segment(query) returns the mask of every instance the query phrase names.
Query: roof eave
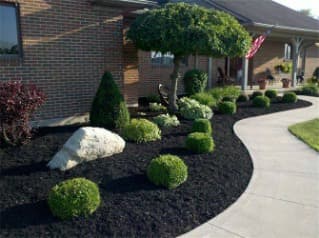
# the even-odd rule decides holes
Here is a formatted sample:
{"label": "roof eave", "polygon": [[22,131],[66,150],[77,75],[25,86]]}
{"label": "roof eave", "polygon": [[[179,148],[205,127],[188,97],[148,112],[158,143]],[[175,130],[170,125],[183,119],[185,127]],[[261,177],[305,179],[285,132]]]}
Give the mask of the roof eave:
{"label": "roof eave", "polygon": [[250,23],[241,23],[245,26],[253,26],[265,28],[274,28],[274,29],[290,31],[303,33],[318,34],[319,34],[319,30],[309,29],[294,27],[278,25],[274,25],[262,23],[252,22],[248,22]]}
{"label": "roof eave", "polygon": [[90,3],[96,5],[101,5],[113,7],[129,8],[136,9],[146,8],[155,7],[157,6],[157,3],[152,1],[144,0],[90,0]]}

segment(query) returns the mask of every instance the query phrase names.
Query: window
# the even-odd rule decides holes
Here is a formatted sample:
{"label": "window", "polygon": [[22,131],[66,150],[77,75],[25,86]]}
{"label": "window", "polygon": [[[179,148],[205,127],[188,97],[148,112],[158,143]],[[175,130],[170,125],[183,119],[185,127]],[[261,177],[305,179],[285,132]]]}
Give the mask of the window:
{"label": "window", "polygon": [[289,60],[293,59],[292,58],[291,49],[291,45],[287,43],[284,45],[284,59]]}
{"label": "window", "polygon": [[[157,52],[153,51],[151,53],[151,62],[152,64],[167,65],[173,65],[173,63],[174,55],[168,52],[169,53],[162,54],[161,52]],[[183,64],[187,66],[188,64],[188,57],[183,57],[181,61],[182,63]]]}
{"label": "window", "polygon": [[18,9],[17,5],[9,3],[0,3],[0,57],[6,56],[4,57],[16,56],[21,55],[21,49],[19,33],[18,15]]}

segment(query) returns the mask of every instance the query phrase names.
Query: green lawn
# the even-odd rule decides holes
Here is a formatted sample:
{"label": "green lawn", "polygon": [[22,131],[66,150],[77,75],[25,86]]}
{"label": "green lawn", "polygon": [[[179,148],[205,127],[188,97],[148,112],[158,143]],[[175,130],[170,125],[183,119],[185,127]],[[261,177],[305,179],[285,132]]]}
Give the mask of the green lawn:
{"label": "green lawn", "polygon": [[311,147],[317,151],[319,151],[319,118],[317,118],[312,120],[292,125],[288,128],[290,132],[303,141]]}

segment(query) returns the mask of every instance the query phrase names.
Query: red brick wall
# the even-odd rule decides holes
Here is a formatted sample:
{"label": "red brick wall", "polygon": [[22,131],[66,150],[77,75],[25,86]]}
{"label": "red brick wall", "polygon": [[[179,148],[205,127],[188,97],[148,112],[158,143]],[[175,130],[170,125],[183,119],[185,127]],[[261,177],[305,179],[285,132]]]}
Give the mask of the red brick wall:
{"label": "red brick wall", "polygon": [[[151,63],[151,59],[150,52],[139,51],[139,74],[140,78],[139,89],[139,97],[146,96],[152,94],[156,94],[158,85],[160,83],[165,85],[170,86],[170,75],[173,70],[173,65],[163,65],[155,64]],[[188,65],[182,64],[180,68],[180,79],[178,83],[178,93],[181,94],[184,92],[183,85],[183,79],[182,81],[183,76],[186,71],[195,67],[195,60],[193,56],[188,57]],[[198,68],[206,72],[208,71],[208,57],[203,56],[199,56]]]}
{"label": "red brick wall", "polygon": [[22,40],[24,57],[21,61],[8,62],[0,61],[0,80],[21,79],[27,82],[35,83],[46,92],[48,98],[37,117],[42,119],[66,117],[84,113],[88,111],[100,79],[105,70],[110,70],[122,88],[123,70],[122,71],[123,60],[122,49],[123,45],[122,26],[122,17],[119,9],[96,6],[92,6],[85,0],[65,0],[61,1],[53,0],[8,0],[20,3]]}

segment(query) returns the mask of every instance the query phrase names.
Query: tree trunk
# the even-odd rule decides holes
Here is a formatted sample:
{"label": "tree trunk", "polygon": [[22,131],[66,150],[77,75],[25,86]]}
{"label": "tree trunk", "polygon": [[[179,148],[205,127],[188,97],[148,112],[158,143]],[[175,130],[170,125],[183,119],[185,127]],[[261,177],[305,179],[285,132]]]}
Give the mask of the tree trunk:
{"label": "tree trunk", "polygon": [[169,111],[173,113],[177,112],[178,109],[176,101],[177,99],[177,89],[179,74],[180,61],[180,57],[176,56],[174,56],[174,66],[172,74],[170,76],[171,82],[171,86],[169,92]]}

